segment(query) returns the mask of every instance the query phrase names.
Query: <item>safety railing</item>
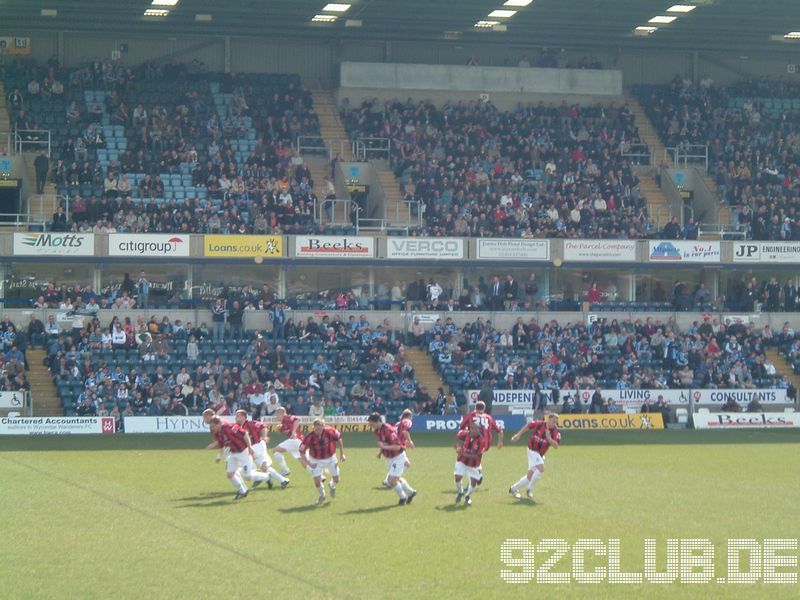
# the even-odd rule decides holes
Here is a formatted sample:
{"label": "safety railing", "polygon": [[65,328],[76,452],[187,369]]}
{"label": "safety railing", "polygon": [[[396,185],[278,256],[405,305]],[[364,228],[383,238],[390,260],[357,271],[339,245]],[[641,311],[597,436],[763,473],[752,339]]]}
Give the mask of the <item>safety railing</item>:
{"label": "safety railing", "polygon": [[391,142],[390,138],[376,137],[368,137],[366,138],[358,138],[353,143],[353,154],[357,160],[366,161],[373,159],[383,159],[389,161],[391,157]]}
{"label": "safety railing", "polygon": [[46,150],[48,157],[51,155],[51,138],[49,130],[33,129],[25,130],[15,129],[13,136],[14,153],[19,154],[26,152],[34,152]]}
{"label": "safety railing", "polygon": [[691,166],[703,167],[707,171],[709,162],[708,155],[708,146],[697,144],[681,144],[675,147],[669,147],[664,149],[664,160],[671,164],[676,168],[688,168]]}
{"label": "safety railing", "polygon": [[350,199],[319,199],[314,206],[314,218],[315,222],[321,225],[327,224],[336,225],[353,225],[358,220],[353,213],[356,207],[355,203]]}
{"label": "safety railing", "polygon": [[643,166],[653,165],[655,161],[649,146],[645,144],[627,144],[627,143],[621,146],[621,156],[634,165]]}
{"label": "safety railing", "polygon": [[747,232],[735,225],[730,224],[710,223],[700,223],[698,230],[698,237],[703,236],[707,237],[712,236],[717,237],[721,240],[745,240],[747,236]]}
{"label": "safety railing", "polygon": [[316,135],[309,136],[298,136],[296,149],[299,154],[328,154],[328,149],[322,136]]}

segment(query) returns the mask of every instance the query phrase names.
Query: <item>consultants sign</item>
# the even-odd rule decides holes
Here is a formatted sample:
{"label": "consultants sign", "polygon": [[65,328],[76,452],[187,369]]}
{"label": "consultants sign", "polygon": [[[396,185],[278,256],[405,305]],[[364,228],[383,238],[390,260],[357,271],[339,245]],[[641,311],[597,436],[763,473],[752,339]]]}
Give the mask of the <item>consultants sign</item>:
{"label": "consultants sign", "polygon": [[33,418],[0,418],[0,435],[48,435],[71,434],[113,434],[115,430],[115,421],[113,417],[37,417]]}
{"label": "consultants sign", "polygon": [[550,241],[545,239],[489,239],[483,238],[477,240],[477,260],[515,260],[548,261],[550,257]]}
{"label": "consultants sign", "polygon": [[796,413],[694,413],[693,420],[695,429],[777,429],[800,428],[800,419]]}
{"label": "consultants sign", "polygon": [[108,239],[108,255],[114,257],[190,257],[190,243],[189,236],[162,234],[109,234]]}
{"label": "consultants sign", "polygon": [[733,245],[733,263],[759,263],[763,262],[778,263],[800,263],[800,243],[792,242],[735,242]]}
{"label": "consultants sign", "polygon": [[375,241],[373,237],[359,236],[314,236],[300,235],[295,237],[295,257],[304,258],[334,258],[338,259],[375,258]]}
{"label": "consultants sign", "polygon": [[57,233],[46,232],[42,233],[13,233],[13,255],[18,256],[53,256],[57,257],[70,256],[94,256],[94,234]]}
{"label": "consultants sign", "polygon": [[636,241],[630,240],[564,240],[563,245],[563,261],[568,262],[636,262]]}
{"label": "consultants sign", "polygon": [[721,242],[680,241],[672,240],[650,240],[649,245],[649,262],[656,262],[711,263],[719,263],[721,259]]}
{"label": "consultants sign", "polygon": [[398,260],[403,259],[427,259],[450,260],[459,260],[464,258],[464,241],[460,238],[434,238],[412,237],[387,237],[387,243],[386,258]]}
{"label": "consultants sign", "polygon": [[205,235],[203,238],[204,256],[212,258],[279,258],[283,256],[283,237],[274,235]]}
{"label": "consultants sign", "polygon": [[784,404],[789,403],[785,389],[696,389],[692,391],[692,396],[695,404],[704,405],[711,405],[722,406],[731,399],[744,407],[752,401],[755,400],[762,404]]}

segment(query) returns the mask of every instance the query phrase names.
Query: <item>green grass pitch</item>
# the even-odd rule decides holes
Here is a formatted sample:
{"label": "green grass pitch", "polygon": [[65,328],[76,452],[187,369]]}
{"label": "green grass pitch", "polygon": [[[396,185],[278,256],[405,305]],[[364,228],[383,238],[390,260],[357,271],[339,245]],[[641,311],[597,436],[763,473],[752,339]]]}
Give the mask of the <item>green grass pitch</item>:
{"label": "green grass pitch", "polygon": [[[715,576],[726,576],[725,542],[730,538],[799,538],[798,517],[800,438],[796,432],[563,432],[563,448],[547,454],[547,471],[536,487],[535,502],[513,500],[506,490],[527,468],[524,442],[492,450],[483,461],[486,478],[471,507],[454,504],[452,435],[416,433],[407,480],[420,491],[412,506],[399,507],[395,493],[381,488],[385,461],[377,459],[372,434],[345,435],[347,456],[337,497],[321,507],[311,506],[316,497],[310,477],[289,457],[293,484],[286,490],[258,489],[236,504],[222,466],[214,463],[214,452],[202,450],[210,436],[145,436],[0,438],[0,507],[2,515],[0,598],[253,598],[257,597],[350,598],[508,598],[539,594],[593,598],[800,598],[799,585],[585,584],[504,583],[499,549],[506,538],[562,538],[570,544],[581,538],[620,539],[623,571],[642,572],[644,538],[657,539],[660,568],[668,538],[704,538],[715,544]],[[551,570],[571,572],[570,553]],[[590,566],[602,563],[588,555]]]}

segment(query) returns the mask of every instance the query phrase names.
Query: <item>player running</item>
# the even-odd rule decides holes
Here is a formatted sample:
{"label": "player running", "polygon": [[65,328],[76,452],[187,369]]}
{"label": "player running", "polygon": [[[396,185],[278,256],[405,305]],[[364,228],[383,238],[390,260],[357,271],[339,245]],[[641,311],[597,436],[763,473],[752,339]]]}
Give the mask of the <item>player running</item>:
{"label": "player running", "polygon": [[237,491],[234,499],[238,500],[247,496],[248,492],[243,480],[252,481],[265,481],[269,478],[268,474],[254,471],[252,457],[254,453],[250,436],[246,429],[236,424],[225,422],[218,416],[214,416],[210,423],[212,434],[219,435],[223,445],[230,450],[226,465],[227,476]]}
{"label": "player running", "polygon": [[[458,432],[454,447],[458,453],[454,470],[454,474],[457,493],[456,504],[464,497],[466,505],[472,505],[472,494],[479,481],[481,474],[479,470],[482,456],[488,448],[485,433],[479,424],[474,422],[469,424],[469,428]],[[469,483],[466,493],[462,486],[462,477],[467,474]]]}
{"label": "player running", "polygon": [[[476,423],[481,427],[486,443],[486,452],[490,449],[493,443],[493,437],[492,432],[498,432],[498,443],[497,448],[502,450],[504,432],[491,415],[485,412],[485,404],[482,400],[475,403],[475,409],[463,417],[459,427],[460,431],[466,431],[471,423]],[[479,476],[477,485],[481,485],[483,481],[482,465],[478,468]]]}
{"label": "player running", "polygon": [[[219,450],[215,460],[217,464],[224,458],[227,460],[229,452],[228,448],[224,446],[223,441],[219,432],[215,433],[212,427],[211,432],[214,441],[207,446],[206,449],[211,450],[215,448]],[[210,427],[212,419],[217,415],[211,408],[204,410],[202,416],[205,424]],[[228,422],[226,419],[220,419],[224,422]]]}
{"label": "player running", "polygon": [[[329,484],[330,492],[332,499],[336,494],[336,485],[339,481],[339,468],[336,456],[336,445],[339,445],[339,462],[343,463],[346,459],[344,451],[341,433],[331,426],[325,426],[323,418],[316,418],[313,423],[313,428],[303,439],[299,449],[300,461],[303,466],[310,469],[314,482],[319,494],[316,504],[321,504],[327,499],[322,480],[323,471],[327,469],[331,475],[331,480]],[[308,458],[304,455],[308,450]]]}
{"label": "player running", "polygon": [[557,418],[555,414],[550,414],[545,421],[534,420],[522,427],[519,432],[512,436],[512,441],[516,442],[526,430],[531,430],[531,435],[528,442],[528,471],[521,479],[509,488],[509,493],[517,499],[521,498],[519,490],[525,485],[527,497],[532,498],[533,488],[536,482],[543,475],[545,455],[549,447],[558,448],[561,440],[560,433],[557,427]]}
{"label": "player running", "polygon": [[[255,465],[270,476],[266,481],[269,488],[273,488],[272,479],[274,478],[280,483],[281,489],[285,489],[291,481],[272,468],[272,460],[267,451],[267,443],[270,439],[266,433],[266,426],[262,422],[249,419],[245,410],[239,408],[235,415],[236,424],[247,431],[250,436],[254,453],[253,458]],[[253,485],[254,488],[260,485],[261,481],[255,481]]]}
{"label": "player running", "polygon": [[[280,471],[283,476],[287,476],[291,472],[287,466],[283,454],[287,452],[292,455],[295,459],[301,462],[301,457],[300,448],[303,437],[299,430],[301,422],[299,417],[295,415],[288,415],[284,407],[280,406],[275,410],[275,415],[278,421],[279,431],[287,435],[287,439],[276,446],[273,451],[275,460],[278,463]],[[310,473],[311,469],[307,469]]]}
{"label": "player running", "polygon": [[367,419],[378,440],[378,446],[388,465],[388,485],[395,490],[398,495],[400,505],[410,504],[418,493],[407,482],[403,477],[404,472],[408,464],[405,452],[405,440],[401,439],[396,428],[389,424],[383,423],[380,413],[374,412]]}
{"label": "player running", "polygon": [[[403,443],[406,449],[413,449],[415,446],[410,434],[412,427],[412,411],[407,408],[402,413],[399,420],[394,426],[397,430],[398,436]],[[390,472],[388,472],[382,483],[383,486],[388,488],[393,487],[389,485]],[[405,468],[407,470],[410,466],[410,462],[406,455]],[[378,458],[384,455],[380,451],[378,454]]]}

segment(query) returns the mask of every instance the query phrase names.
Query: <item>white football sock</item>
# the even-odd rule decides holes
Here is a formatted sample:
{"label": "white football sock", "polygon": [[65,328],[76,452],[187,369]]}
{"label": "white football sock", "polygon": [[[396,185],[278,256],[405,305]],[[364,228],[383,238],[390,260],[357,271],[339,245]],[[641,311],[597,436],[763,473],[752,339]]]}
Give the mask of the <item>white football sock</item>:
{"label": "white football sock", "polygon": [[324,496],[326,495],[325,493],[324,486],[322,485],[318,485],[316,489],[317,489],[318,493],[320,496]]}
{"label": "white football sock", "polygon": [[266,481],[270,479],[270,474],[258,471],[252,471],[249,476],[250,481]]}
{"label": "white football sock", "polygon": [[533,475],[528,484],[528,488],[529,490],[533,490],[533,488],[536,482],[542,477],[543,473],[544,472],[537,470],[534,471]]}
{"label": "white football sock", "polygon": [[414,491],[405,479],[401,478],[399,481],[399,483],[402,487],[406,494],[412,494]]}
{"label": "white football sock", "polygon": [[278,464],[281,471],[285,471],[287,468],[285,460],[283,456],[283,453],[279,452],[275,452],[273,456],[274,459]]}
{"label": "white football sock", "polygon": [[521,489],[523,487],[528,485],[529,484],[529,480],[525,474],[518,482],[516,482],[512,487],[512,489],[517,490]]}
{"label": "white football sock", "polygon": [[288,479],[282,475],[277,471],[274,468],[270,467],[267,471],[267,472],[271,477],[275,478],[278,482],[282,483]]}
{"label": "white football sock", "polygon": [[232,485],[236,488],[238,492],[243,494],[247,492],[247,488],[240,474],[236,472],[231,480]]}
{"label": "white football sock", "polygon": [[457,493],[463,493],[463,490],[461,481],[457,481],[455,484]]}
{"label": "white football sock", "polygon": [[466,495],[469,496],[473,493],[474,489],[475,489],[472,483],[471,482],[466,492]]}
{"label": "white football sock", "polygon": [[395,492],[397,493],[400,499],[406,499],[406,494],[404,490],[402,485],[398,482],[394,487]]}

